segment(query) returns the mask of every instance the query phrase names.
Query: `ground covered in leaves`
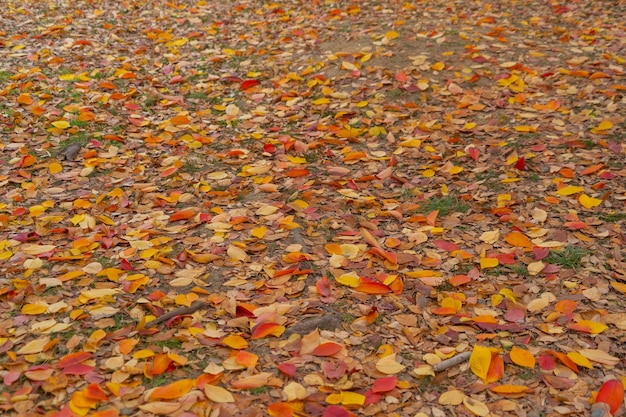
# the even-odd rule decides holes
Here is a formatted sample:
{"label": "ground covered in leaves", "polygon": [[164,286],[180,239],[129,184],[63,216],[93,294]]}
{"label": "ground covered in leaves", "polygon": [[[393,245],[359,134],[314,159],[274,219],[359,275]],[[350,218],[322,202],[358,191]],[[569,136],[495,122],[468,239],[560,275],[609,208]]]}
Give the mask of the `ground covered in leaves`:
{"label": "ground covered in leaves", "polygon": [[0,24],[0,407],[4,415],[113,417],[118,415],[229,416],[492,416],[587,415],[596,399],[595,416],[622,412],[626,322],[625,201],[626,5],[615,1],[328,1],[78,0],[4,1]]}

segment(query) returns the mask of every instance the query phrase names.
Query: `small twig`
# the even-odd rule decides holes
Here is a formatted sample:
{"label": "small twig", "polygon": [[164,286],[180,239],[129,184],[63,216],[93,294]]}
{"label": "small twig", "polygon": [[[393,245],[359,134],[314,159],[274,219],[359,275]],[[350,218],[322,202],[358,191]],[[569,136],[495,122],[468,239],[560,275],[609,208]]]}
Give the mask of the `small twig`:
{"label": "small twig", "polygon": [[191,314],[198,310],[202,309],[208,305],[205,302],[200,300],[196,300],[189,306],[181,307],[160,316],[154,320],[146,323],[145,328],[148,328],[156,326],[161,323],[165,322],[174,317],[179,316]]}
{"label": "small twig", "polygon": [[438,363],[432,366],[433,372],[440,372],[449,368],[455,366],[464,362],[471,356],[471,352],[464,352]]}

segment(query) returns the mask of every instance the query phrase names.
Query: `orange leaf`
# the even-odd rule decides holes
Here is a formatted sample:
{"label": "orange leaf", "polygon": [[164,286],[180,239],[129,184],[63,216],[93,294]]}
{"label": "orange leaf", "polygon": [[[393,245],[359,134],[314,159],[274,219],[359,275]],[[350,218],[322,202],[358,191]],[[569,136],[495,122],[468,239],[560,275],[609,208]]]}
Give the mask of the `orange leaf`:
{"label": "orange leaf", "polygon": [[546,352],[552,355],[558,359],[563,364],[569,368],[576,373],[580,372],[576,364],[566,355],[562,353],[551,350],[547,350]]}
{"label": "orange leaf", "polygon": [[279,402],[268,405],[267,410],[270,416],[275,417],[294,417],[294,411],[289,403],[283,402]]}
{"label": "orange leaf", "polygon": [[164,386],[159,387],[150,393],[149,397],[151,400],[162,399],[166,399],[166,400],[178,398],[186,394],[194,387],[195,381],[191,379],[183,379]]}
{"label": "orange leaf", "polygon": [[519,247],[530,248],[531,244],[530,239],[519,231],[513,231],[506,236],[505,240],[513,246]]}
{"label": "orange leaf", "polygon": [[174,117],[169,121],[174,125],[182,125],[189,124],[190,120],[187,116],[181,115],[179,115]]}
{"label": "orange leaf", "polygon": [[354,288],[357,291],[369,294],[385,294],[393,292],[390,287],[381,283],[373,281],[368,281],[366,282],[362,282],[361,284]]}
{"label": "orange leaf", "polygon": [[295,168],[291,170],[286,172],[285,171],[285,175],[292,178],[296,177],[300,177],[304,176],[309,175],[310,171],[308,169],[304,168]]}
{"label": "orange leaf", "polygon": [[161,375],[167,370],[172,362],[168,355],[163,353],[159,353],[154,357],[151,371],[149,376]]}
{"label": "orange leaf", "polygon": [[471,281],[470,277],[466,275],[457,275],[448,279],[448,282],[453,286],[457,287]]}
{"label": "orange leaf", "polygon": [[524,349],[519,348],[515,346],[511,349],[509,354],[511,361],[516,364],[520,366],[530,368],[534,368],[536,362],[535,358],[531,353]]}
{"label": "orange leaf", "polygon": [[624,388],[622,382],[618,380],[610,380],[603,383],[596,397],[596,403],[607,403],[610,407],[611,414],[615,414],[619,408],[623,401],[624,397]]}
{"label": "orange leaf", "polygon": [[558,302],[557,302],[554,308],[554,310],[563,314],[570,314],[574,311],[577,306],[577,302],[572,300],[562,300]]}
{"label": "orange leaf", "polygon": [[175,173],[178,169],[178,167],[176,166],[171,166],[166,169],[162,171],[159,175],[162,178],[169,176]]}
{"label": "orange leaf", "polygon": [[176,212],[171,215],[167,221],[172,222],[180,220],[186,220],[194,216],[196,212],[195,211],[194,209],[188,208]]}
{"label": "orange leaf", "polygon": [[235,357],[235,361],[239,364],[248,368],[254,368],[256,365],[258,361],[258,357],[256,354],[244,351],[239,351]]}
{"label": "orange leaf", "polygon": [[342,345],[334,342],[326,342],[317,346],[312,352],[313,355],[318,356],[331,356],[339,352],[343,347]]}
{"label": "orange leaf", "polygon": [[257,325],[253,327],[252,332],[251,339],[253,340],[262,338],[269,335],[280,336],[285,330],[284,326],[279,325],[275,323],[267,322],[269,323],[262,323]]}
{"label": "orange leaf", "polygon": [[108,400],[108,397],[106,393],[101,389],[99,385],[95,383],[91,383],[83,390],[85,397],[96,400],[104,401]]}
{"label": "orange leaf", "polygon": [[582,171],[581,174],[584,175],[588,175],[593,173],[601,169],[601,168],[605,165],[601,163],[589,167]]}
{"label": "orange leaf", "polygon": [[18,96],[17,101],[20,104],[29,105],[33,103],[33,100],[31,96],[27,93],[23,93]]}
{"label": "orange leaf", "polygon": [[533,391],[529,387],[521,385],[513,385],[507,384],[505,385],[494,386],[489,389],[494,392],[503,395],[516,395],[528,393]]}
{"label": "orange leaf", "polygon": [[491,360],[485,381],[488,383],[495,382],[501,379],[504,373],[504,362],[501,356],[496,352],[491,352]]}

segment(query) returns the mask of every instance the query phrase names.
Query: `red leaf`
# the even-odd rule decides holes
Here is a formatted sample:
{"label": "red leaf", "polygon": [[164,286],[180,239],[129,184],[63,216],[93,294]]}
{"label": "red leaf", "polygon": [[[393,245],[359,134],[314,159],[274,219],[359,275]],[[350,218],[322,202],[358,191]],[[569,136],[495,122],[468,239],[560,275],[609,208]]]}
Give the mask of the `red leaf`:
{"label": "red leaf", "polygon": [[372,392],[375,393],[386,392],[390,391],[396,387],[397,381],[397,376],[387,376],[389,377],[378,378],[374,383],[372,387]]}
{"label": "red leaf", "polygon": [[92,353],[82,351],[80,352],[72,353],[65,356],[58,362],[57,367],[61,369],[66,368],[72,365],[78,364],[84,361],[93,357]]}
{"label": "red leaf", "polygon": [[525,157],[520,157],[516,163],[514,165],[515,168],[519,170],[525,170]]}
{"label": "red leaf", "polygon": [[74,364],[69,366],[68,366],[63,369],[62,374],[71,375],[85,375],[93,371],[94,367],[94,366],[87,365],[83,364]]}
{"label": "red leaf", "polygon": [[440,239],[437,239],[433,241],[433,243],[437,248],[451,252],[459,249],[459,246],[452,242]]}
{"label": "red leaf", "polygon": [[332,405],[328,407],[323,411],[322,417],[349,417],[350,415],[349,411],[342,407],[337,405]]}
{"label": "red leaf", "polygon": [[279,370],[284,374],[291,377],[294,377],[296,369],[296,365],[289,363],[283,363],[279,365],[278,366]]}
{"label": "red leaf", "polygon": [[479,149],[472,146],[467,149],[467,151],[471,158],[475,161],[477,161],[479,157],[480,153],[480,151]]}
{"label": "red leaf", "polygon": [[331,356],[337,353],[342,350],[343,346],[340,344],[333,342],[326,342],[317,346],[311,353],[316,356]]}
{"label": "red leaf", "polygon": [[331,295],[330,284],[329,279],[325,276],[321,277],[316,283],[316,288],[319,294],[324,297],[327,297]]}
{"label": "red leaf", "polygon": [[622,382],[618,380],[609,380],[604,383],[601,387],[597,395],[596,399],[596,403],[605,403],[609,405],[611,414],[615,414],[619,408],[623,401],[624,397],[624,388]]}
{"label": "red leaf", "polygon": [[243,91],[251,88],[260,84],[261,83],[257,80],[249,79],[251,80],[246,80],[241,83],[239,87],[239,89]]}

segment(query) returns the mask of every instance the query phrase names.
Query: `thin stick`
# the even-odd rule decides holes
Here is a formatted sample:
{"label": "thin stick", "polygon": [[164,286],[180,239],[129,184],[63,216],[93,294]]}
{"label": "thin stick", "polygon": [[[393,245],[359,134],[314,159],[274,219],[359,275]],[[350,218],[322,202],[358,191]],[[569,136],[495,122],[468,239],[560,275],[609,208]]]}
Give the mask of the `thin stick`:
{"label": "thin stick", "polygon": [[153,327],[161,323],[165,322],[171,318],[178,316],[191,314],[196,311],[201,309],[207,306],[206,302],[199,300],[195,300],[190,306],[178,308],[174,310],[164,314],[153,320],[145,324],[145,328]]}
{"label": "thin stick", "polygon": [[471,352],[464,352],[457,355],[434,365],[432,368],[434,372],[440,372],[449,368],[455,366],[464,362],[471,356]]}

